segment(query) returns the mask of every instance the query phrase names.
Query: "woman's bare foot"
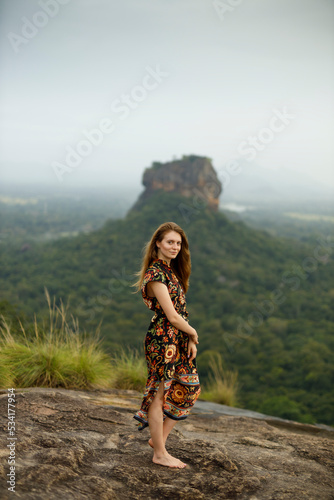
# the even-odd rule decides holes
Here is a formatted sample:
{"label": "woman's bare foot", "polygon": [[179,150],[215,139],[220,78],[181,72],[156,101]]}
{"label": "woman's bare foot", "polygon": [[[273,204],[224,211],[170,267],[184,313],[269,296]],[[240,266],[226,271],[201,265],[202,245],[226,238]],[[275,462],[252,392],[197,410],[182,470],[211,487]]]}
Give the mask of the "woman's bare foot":
{"label": "woman's bare foot", "polygon": [[152,459],[154,463],[165,466],[175,468],[184,468],[188,465],[178,459],[172,456],[168,453],[164,454],[166,455],[157,456],[159,455],[154,454],[153,459]]}

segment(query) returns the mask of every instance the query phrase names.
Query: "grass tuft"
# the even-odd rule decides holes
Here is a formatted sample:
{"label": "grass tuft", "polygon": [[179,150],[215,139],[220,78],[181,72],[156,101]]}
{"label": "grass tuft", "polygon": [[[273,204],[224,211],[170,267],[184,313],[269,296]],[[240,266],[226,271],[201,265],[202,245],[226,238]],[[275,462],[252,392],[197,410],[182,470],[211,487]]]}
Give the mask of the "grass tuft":
{"label": "grass tuft", "polygon": [[147,371],[146,362],[144,356],[139,355],[138,351],[125,351],[123,348],[118,355],[112,358],[113,373],[112,378],[112,383],[114,388],[130,390],[136,390],[142,392],[145,388],[147,377]]}
{"label": "grass tuft", "polygon": [[55,305],[55,298],[51,304],[49,292],[45,289],[46,296],[49,308],[49,319],[48,324],[38,325],[36,318],[34,324],[34,334],[27,335],[21,324],[22,335],[12,334],[9,326],[3,316],[0,328],[0,387],[5,388],[11,386],[22,387],[61,387],[69,389],[85,389],[97,387],[102,388],[110,387],[112,371],[110,357],[104,353],[100,345],[99,333],[100,325],[92,336],[80,331],[78,321],[71,315],[71,321],[67,321],[67,310],[61,301],[60,307]]}
{"label": "grass tuft", "polygon": [[208,383],[201,393],[201,399],[231,406],[236,406],[238,401],[237,399],[238,383],[238,372],[235,372],[224,369],[222,361],[222,357],[219,355],[211,358],[209,364],[211,371]]}

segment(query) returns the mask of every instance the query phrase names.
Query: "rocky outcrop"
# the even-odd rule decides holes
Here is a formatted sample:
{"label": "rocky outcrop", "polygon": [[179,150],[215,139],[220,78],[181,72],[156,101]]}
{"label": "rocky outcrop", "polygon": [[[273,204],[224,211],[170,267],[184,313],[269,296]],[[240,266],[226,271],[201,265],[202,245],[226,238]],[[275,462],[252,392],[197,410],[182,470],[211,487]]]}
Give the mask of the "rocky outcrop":
{"label": "rocky outcrop", "polygon": [[[29,388],[16,390],[16,475],[15,498],[30,500],[88,499],[117,500],[189,499],[292,500],[328,500],[333,498],[334,479],[333,432],[315,426],[292,422],[282,426],[280,421],[220,414],[201,401],[200,410],[195,406],[190,418],[178,423],[168,439],[168,450],[189,464],[185,469],[170,469],[152,463],[152,449],[148,446],[149,430],[138,432],[133,415],[141,402],[141,394],[134,391],[71,391],[60,389]],[[0,394],[1,443],[0,454],[0,499],[12,499],[14,494],[7,491],[9,444],[7,425],[7,394],[3,389]]]}
{"label": "rocky outcrop", "polygon": [[143,176],[143,183],[145,190],[140,196],[133,209],[137,209],[150,198],[152,194],[159,190],[167,192],[174,192],[188,198],[195,198],[199,200],[198,202],[207,204],[212,210],[218,210],[219,196],[222,190],[222,185],[218,178],[216,173],[209,158],[192,155],[189,156],[185,156],[181,159],[166,163],[154,162],[151,167],[145,170]]}

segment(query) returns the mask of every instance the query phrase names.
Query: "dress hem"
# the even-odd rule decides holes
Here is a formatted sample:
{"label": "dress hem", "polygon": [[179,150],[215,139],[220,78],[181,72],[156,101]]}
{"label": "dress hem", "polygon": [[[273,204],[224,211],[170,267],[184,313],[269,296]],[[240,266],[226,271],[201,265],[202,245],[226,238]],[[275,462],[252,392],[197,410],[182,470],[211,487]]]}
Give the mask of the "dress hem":
{"label": "dress hem", "polygon": [[[134,415],[133,418],[140,422],[142,425],[138,427],[138,429],[139,431],[144,429],[145,428],[149,425],[147,421],[137,415]],[[180,416],[182,417],[177,417],[173,415],[165,410],[163,410],[164,415],[173,420],[177,420],[176,421],[187,419],[188,415]]]}

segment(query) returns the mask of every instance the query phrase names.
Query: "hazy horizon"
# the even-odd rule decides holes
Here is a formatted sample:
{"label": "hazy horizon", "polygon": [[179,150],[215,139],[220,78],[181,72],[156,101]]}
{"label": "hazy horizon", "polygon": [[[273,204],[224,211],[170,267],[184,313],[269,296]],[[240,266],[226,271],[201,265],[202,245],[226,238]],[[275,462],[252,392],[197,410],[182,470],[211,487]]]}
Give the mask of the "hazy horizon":
{"label": "hazy horizon", "polygon": [[84,189],[111,186],[140,191],[142,172],[154,161],[169,161],[187,154],[196,154],[212,158],[214,166],[223,182],[225,165],[232,160],[241,162],[249,172],[265,169],[271,176],[301,176],[327,191],[334,186],[334,154],[332,137],[334,129],[334,4],[325,0],[273,0],[269,3],[259,0],[249,0],[233,6],[227,2],[196,0],[144,0],[139,3],[134,0],[120,2],[103,0],[3,0],[0,7],[2,79],[0,85],[0,180],[5,184],[47,185],[61,192],[71,188]]}

